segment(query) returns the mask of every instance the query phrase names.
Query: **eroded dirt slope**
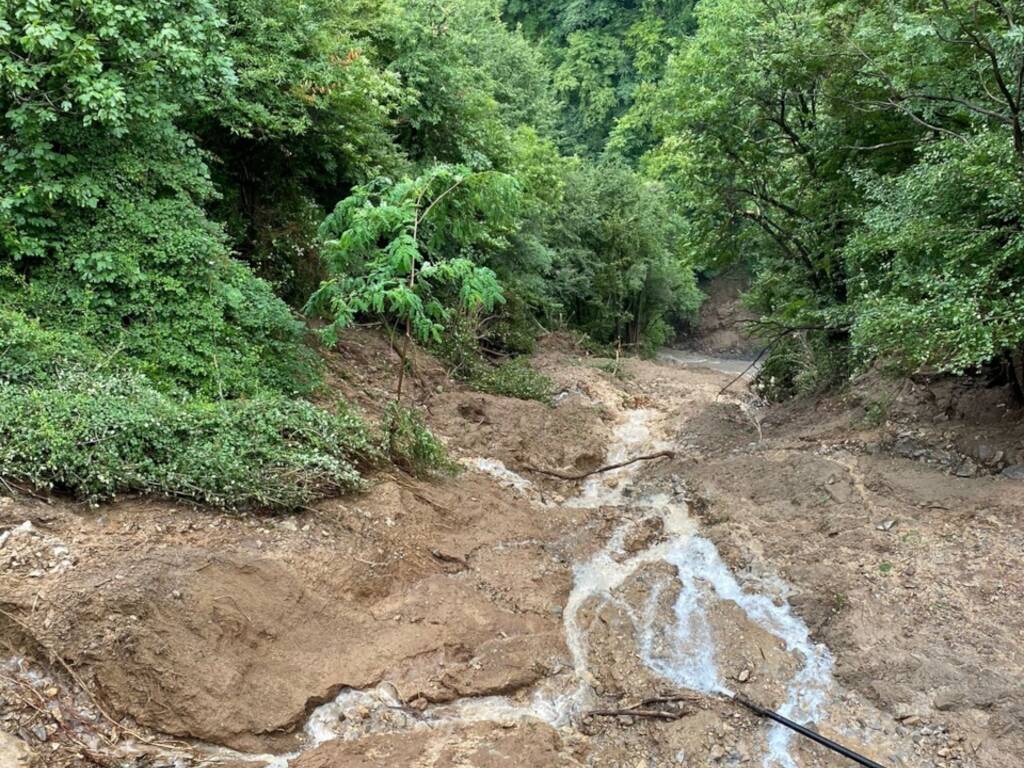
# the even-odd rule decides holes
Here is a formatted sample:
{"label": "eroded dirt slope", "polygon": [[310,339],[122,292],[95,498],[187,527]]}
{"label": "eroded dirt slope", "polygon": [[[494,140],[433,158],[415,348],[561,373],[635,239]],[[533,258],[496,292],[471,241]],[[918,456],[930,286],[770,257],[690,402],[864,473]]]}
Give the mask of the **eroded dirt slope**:
{"label": "eroded dirt slope", "polygon": [[[454,478],[423,482],[398,474],[377,477],[369,491],[290,516],[229,515],[139,499],[96,508],[26,499],[0,499],[0,625],[8,659],[0,673],[0,726],[32,746],[45,765],[290,765],[294,768],[365,766],[761,765],[766,726],[718,697],[699,695],[671,704],[679,719],[614,716],[555,723],[508,715],[508,706],[528,706],[541,692],[575,684],[565,616],[577,569],[621,531],[621,562],[669,541],[663,522],[628,500],[646,489],[688,501],[700,534],[710,538],[745,586],[787,600],[834,659],[835,687],[820,727],[891,765],[1009,767],[1023,750],[1022,483],[995,473],[959,478],[952,466],[895,455],[885,430],[855,427],[842,403],[752,416],[741,395],[718,394],[730,376],[700,369],[628,360],[612,376],[556,338],[534,360],[560,391],[555,408],[463,391],[430,359],[418,359],[412,393],[458,458],[496,461],[513,476],[469,470]],[[640,659],[635,606],[648,605],[656,623],[670,624],[679,589],[651,592],[674,577],[665,564],[652,558],[615,589],[616,601],[584,601],[574,619],[586,632],[588,685],[605,708],[624,707],[675,689]],[[782,702],[801,659],[727,599],[708,611],[718,665],[728,684],[774,706]],[[650,413],[652,441],[674,448],[677,457],[640,468],[616,507],[573,507],[581,486],[536,473],[537,468],[581,473],[599,466],[633,413]],[[343,354],[364,362],[357,377],[333,359],[338,388],[371,412],[388,395],[395,359],[383,338],[365,331],[347,338]],[[308,715],[346,689],[373,690],[375,696],[327,713],[334,739],[311,749]],[[844,764],[819,750],[797,744],[792,755],[803,768]],[[428,717],[468,704],[457,716]],[[753,425],[763,415],[763,440]]]}

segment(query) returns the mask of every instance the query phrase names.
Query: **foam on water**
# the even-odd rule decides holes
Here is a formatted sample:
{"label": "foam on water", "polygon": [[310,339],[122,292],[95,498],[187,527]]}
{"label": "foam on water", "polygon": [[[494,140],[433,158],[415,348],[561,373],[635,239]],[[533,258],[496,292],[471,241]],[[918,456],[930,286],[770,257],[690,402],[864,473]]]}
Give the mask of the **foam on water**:
{"label": "foam on water", "polygon": [[[642,567],[662,561],[674,568],[678,591],[673,608],[673,624],[668,627],[659,624],[657,605],[667,584],[657,583],[651,587],[640,615],[632,607],[624,611],[632,620],[638,634],[640,657],[652,671],[679,687],[701,692],[729,694],[715,660],[715,645],[707,611],[713,601],[733,601],[751,620],[783,641],[787,650],[801,658],[801,668],[787,688],[787,698],[780,711],[786,717],[805,723],[822,717],[831,683],[832,658],[826,647],[814,643],[805,624],[791,612],[788,603],[744,590],[711,541],[697,535],[695,525],[688,519],[686,503],[660,493],[636,500],[631,506],[659,515],[664,523],[666,539],[628,559],[622,559],[622,544],[629,524],[620,527],[602,550],[575,570],[574,586],[564,613],[567,640],[579,680],[587,680],[586,634],[579,624],[579,610],[590,601],[623,603],[613,592]],[[631,450],[641,446],[652,448],[648,424],[653,415],[651,411],[634,411],[615,433],[620,445],[608,455],[610,463],[627,459]],[[797,767],[790,751],[792,732],[777,723],[769,731],[763,766]],[[622,484],[590,483],[572,505],[592,508],[622,504]],[[582,702],[588,696],[585,683],[576,698]]]}

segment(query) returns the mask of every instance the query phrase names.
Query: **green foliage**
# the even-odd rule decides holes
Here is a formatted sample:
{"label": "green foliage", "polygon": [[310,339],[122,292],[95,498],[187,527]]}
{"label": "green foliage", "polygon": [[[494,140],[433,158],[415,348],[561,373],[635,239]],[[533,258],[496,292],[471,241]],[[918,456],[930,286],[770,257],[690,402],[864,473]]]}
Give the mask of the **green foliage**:
{"label": "green foliage", "polygon": [[[693,0],[606,0],[569,2],[510,0],[506,4],[505,15],[545,48],[552,63],[555,89],[562,102],[561,141],[569,151],[593,157],[602,155],[610,134],[618,133],[613,149],[614,156],[634,160],[649,144],[643,110],[633,110],[647,92],[657,91],[669,53],[694,30]],[[617,127],[617,122],[628,119],[628,126]]]}
{"label": "green foliage", "polygon": [[92,161],[109,157],[124,146],[144,137],[147,151],[164,148],[188,154],[170,121],[185,109],[202,102],[211,84],[229,75],[228,60],[222,53],[221,21],[208,0],[191,0],[175,5],[149,0],[126,6],[106,0],[87,0],[72,4],[47,0],[10,0],[0,10],[0,163],[5,170],[0,180],[0,242],[9,259],[40,258],[62,241],[65,214],[99,207],[111,190],[107,178],[92,168]]}
{"label": "green foliage", "polygon": [[927,366],[958,373],[998,357],[1003,351],[1024,347],[1024,237],[1020,228],[1024,197],[1020,166],[1012,157],[1012,142],[1002,130],[975,135],[969,142],[942,142],[926,151],[919,163],[900,175],[888,178],[864,178],[869,206],[863,224],[846,246],[855,319],[852,332],[855,350],[863,362],[883,357],[911,370]]}
{"label": "green foliage", "polygon": [[485,365],[480,367],[472,376],[470,383],[474,388],[491,394],[525,400],[533,400],[548,404],[550,403],[554,388],[550,379],[537,371],[522,357],[503,362],[496,366]]}
{"label": "green foliage", "polygon": [[339,330],[352,324],[359,315],[373,314],[398,323],[408,323],[414,336],[421,341],[438,341],[453,310],[488,311],[504,299],[494,273],[461,253],[501,246],[496,229],[507,219],[516,199],[516,185],[512,178],[494,172],[471,174],[466,168],[438,165],[417,179],[405,179],[396,183],[383,179],[356,189],[323,223],[324,252],[330,277],[311,298],[309,308],[331,318],[324,335],[333,344]]}
{"label": "green foliage", "polygon": [[388,454],[392,462],[406,471],[416,476],[423,477],[439,474],[454,474],[459,466],[451,461],[444,446],[428,429],[418,411],[397,402],[393,402],[388,405],[383,417],[381,427],[384,434]]}
{"label": "green foliage", "polygon": [[839,385],[847,379],[850,368],[849,349],[847,344],[837,343],[821,333],[793,333],[776,341],[758,373],[754,386],[758,393],[770,400],[783,400],[793,396],[819,394]]}
{"label": "green foliage", "polygon": [[839,3],[753,0],[708,0],[698,6],[699,30],[670,61],[661,88],[640,104],[658,143],[645,157],[644,167],[662,180],[688,215],[684,238],[689,259],[700,268],[742,257],[755,273],[749,303],[765,315],[768,334],[788,330],[792,336],[776,345],[761,378],[775,394],[814,391],[879,358],[906,371],[926,367],[958,373],[1004,357],[1020,356],[1024,345],[1020,228],[1024,173],[1024,142],[1018,74],[1024,70],[1024,44],[1012,4],[956,2]]}
{"label": "green foliage", "polygon": [[375,459],[375,448],[359,418],[346,412],[334,416],[303,401],[268,395],[242,401],[181,403],[157,391],[143,378],[136,375],[104,375],[83,371],[61,374],[44,383],[28,387],[0,383],[0,476],[41,488],[67,492],[92,502],[127,493],[145,492],[222,506],[290,509],[307,504],[324,495],[354,489],[360,483],[357,465]]}
{"label": "green foliage", "polygon": [[555,255],[551,287],[554,301],[568,323],[590,334],[599,342],[621,341],[642,350],[660,346],[671,336],[673,323],[693,313],[702,301],[692,271],[681,249],[681,221],[669,207],[663,190],[622,165],[611,163],[602,165],[580,164],[567,177],[564,203],[550,219],[548,233]]}
{"label": "green foliage", "polygon": [[0,224],[3,228],[4,301],[48,333],[83,336],[73,347],[91,346],[122,357],[165,387],[218,396],[248,395],[264,387],[291,391],[308,387],[316,377],[301,347],[302,326],[264,284],[228,256],[220,227],[209,221],[201,205],[214,194],[201,151],[173,122],[188,109],[200,107],[219,83],[230,81],[229,61],[223,54],[222,23],[212,5],[197,0],[177,9],[155,1],[136,4],[130,9],[98,0],[77,7],[48,2],[7,4],[1,34],[7,42],[2,67],[4,109],[0,119],[0,159],[7,171],[0,181]]}
{"label": "green foliage", "polygon": [[[375,454],[360,425],[348,417],[333,417],[294,397],[317,386],[320,366],[293,307],[306,305],[328,317],[327,338],[363,315],[409,326],[417,338],[437,343],[458,320],[472,327],[466,377],[488,391],[546,400],[551,385],[520,360],[493,367],[482,353],[529,352],[540,321],[577,323],[599,337],[656,346],[697,299],[690,267],[678,246],[681,227],[657,188],[621,166],[592,166],[561,154],[558,143],[598,155],[614,121],[630,110],[636,90],[658,84],[666,57],[688,28],[688,0],[554,4],[508,11],[524,21],[523,31],[504,23],[502,0],[315,0],[289,4],[260,0],[146,0],[126,5],[104,0],[11,0],[0,8],[0,353],[4,476],[97,499],[125,492],[158,492],[228,506],[293,506],[354,485],[357,462]],[[397,411],[387,417],[393,458],[416,470],[444,462],[419,421]],[[632,151],[650,141],[647,115],[625,133]],[[552,38],[538,45],[532,18],[552,21]]]}
{"label": "green foliage", "polygon": [[[483,333],[471,317],[463,316],[455,319],[439,342],[435,343],[433,349],[441,359],[447,363],[449,375],[467,383],[472,389],[496,395],[549,403],[553,390],[553,385],[550,379],[536,371],[527,361],[521,358],[508,359],[496,365],[487,360],[480,349],[480,338],[495,340],[495,332]],[[531,335],[529,339],[531,347],[535,338]]]}

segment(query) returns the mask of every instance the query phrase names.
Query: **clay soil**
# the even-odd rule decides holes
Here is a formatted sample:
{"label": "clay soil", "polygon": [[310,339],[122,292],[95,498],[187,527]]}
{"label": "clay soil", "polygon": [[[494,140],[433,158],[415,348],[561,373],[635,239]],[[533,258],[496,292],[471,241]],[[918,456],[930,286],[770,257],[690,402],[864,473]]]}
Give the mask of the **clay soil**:
{"label": "clay soil", "polygon": [[[389,685],[402,718],[448,703],[489,696],[521,697],[572,668],[561,616],[573,583],[573,566],[603,546],[623,518],[621,509],[580,510],[562,503],[579,488],[534,471],[586,472],[603,464],[613,429],[631,409],[658,411],[657,438],[672,444],[677,456],[641,468],[636,483],[671,485],[687,495],[701,529],[745,582],[785,583],[790,604],[835,658],[836,693],[822,730],[850,741],[887,766],[1017,767],[1024,744],[1024,483],[1001,471],[1022,451],[1019,410],[997,390],[998,419],[955,408],[968,397],[934,382],[901,385],[881,420],[869,392],[757,411],[740,387],[719,393],[732,377],[706,369],[632,360],[616,364],[587,357],[566,338],[552,336],[533,360],[560,393],[553,407],[466,391],[425,355],[418,358],[411,392],[456,459],[493,458],[536,484],[529,494],[473,468],[451,477],[420,481],[394,470],[372,477],[367,491],[289,515],[230,514],[149,499],[127,499],[98,507],[21,496],[0,498],[0,728],[32,748],[39,766],[262,766],[275,755],[300,751],[291,768],[418,767],[761,765],[765,723],[719,698],[694,696],[677,705],[679,720],[608,716],[557,729],[537,721],[466,721],[433,728],[388,729],[368,711],[347,738],[304,750],[303,724],[311,711],[343,690]],[[775,705],[795,660],[730,604],[721,604],[711,618],[724,641],[718,659],[733,688]],[[672,691],[639,661],[624,618],[608,608],[581,613],[590,630],[593,686],[611,708]],[[395,355],[380,334],[352,333],[330,361],[332,386],[372,415],[385,402],[395,371]],[[802,768],[846,765],[814,747],[795,751]],[[638,539],[661,535],[638,518]]]}

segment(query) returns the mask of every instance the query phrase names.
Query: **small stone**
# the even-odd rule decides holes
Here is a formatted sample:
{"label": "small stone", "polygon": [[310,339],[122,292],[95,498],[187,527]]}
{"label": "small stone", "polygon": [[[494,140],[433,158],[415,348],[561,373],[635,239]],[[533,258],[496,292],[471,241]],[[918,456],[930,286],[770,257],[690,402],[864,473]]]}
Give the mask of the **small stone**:
{"label": "small stone", "polygon": [[716,743],[710,748],[709,756],[711,760],[717,762],[721,760],[725,757],[726,753],[725,749],[721,745]]}
{"label": "small stone", "polygon": [[44,693],[47,697],[52,699],[57,697],[59,694],[59,688],[55,687],[50,687],[45,690]]}
{"label": "small stone", "polygon": [[889,531],[896,525],[897,521],[893,519],[889,519],[882,522],[877,526],[876,525],[877,530],[884,531]]}
{"label": "small stone", "polygon": [[741,670],[737,677],[738,682],[742,683],[746,683],[750,678],[751,674],[749,670],[745,668]]}
{"label": "small stone", "polygon": [[1024,464],[1016,464],[1005,467],[1000,474],[1002,477],[1019,481],[1024,481]]}
{"label": "small stone", "polygon": [[964,478],[972,478],[978,475],[978,467],[975,462],[968,458],[964,458],[955,469],[954,473],[957,477]]}

